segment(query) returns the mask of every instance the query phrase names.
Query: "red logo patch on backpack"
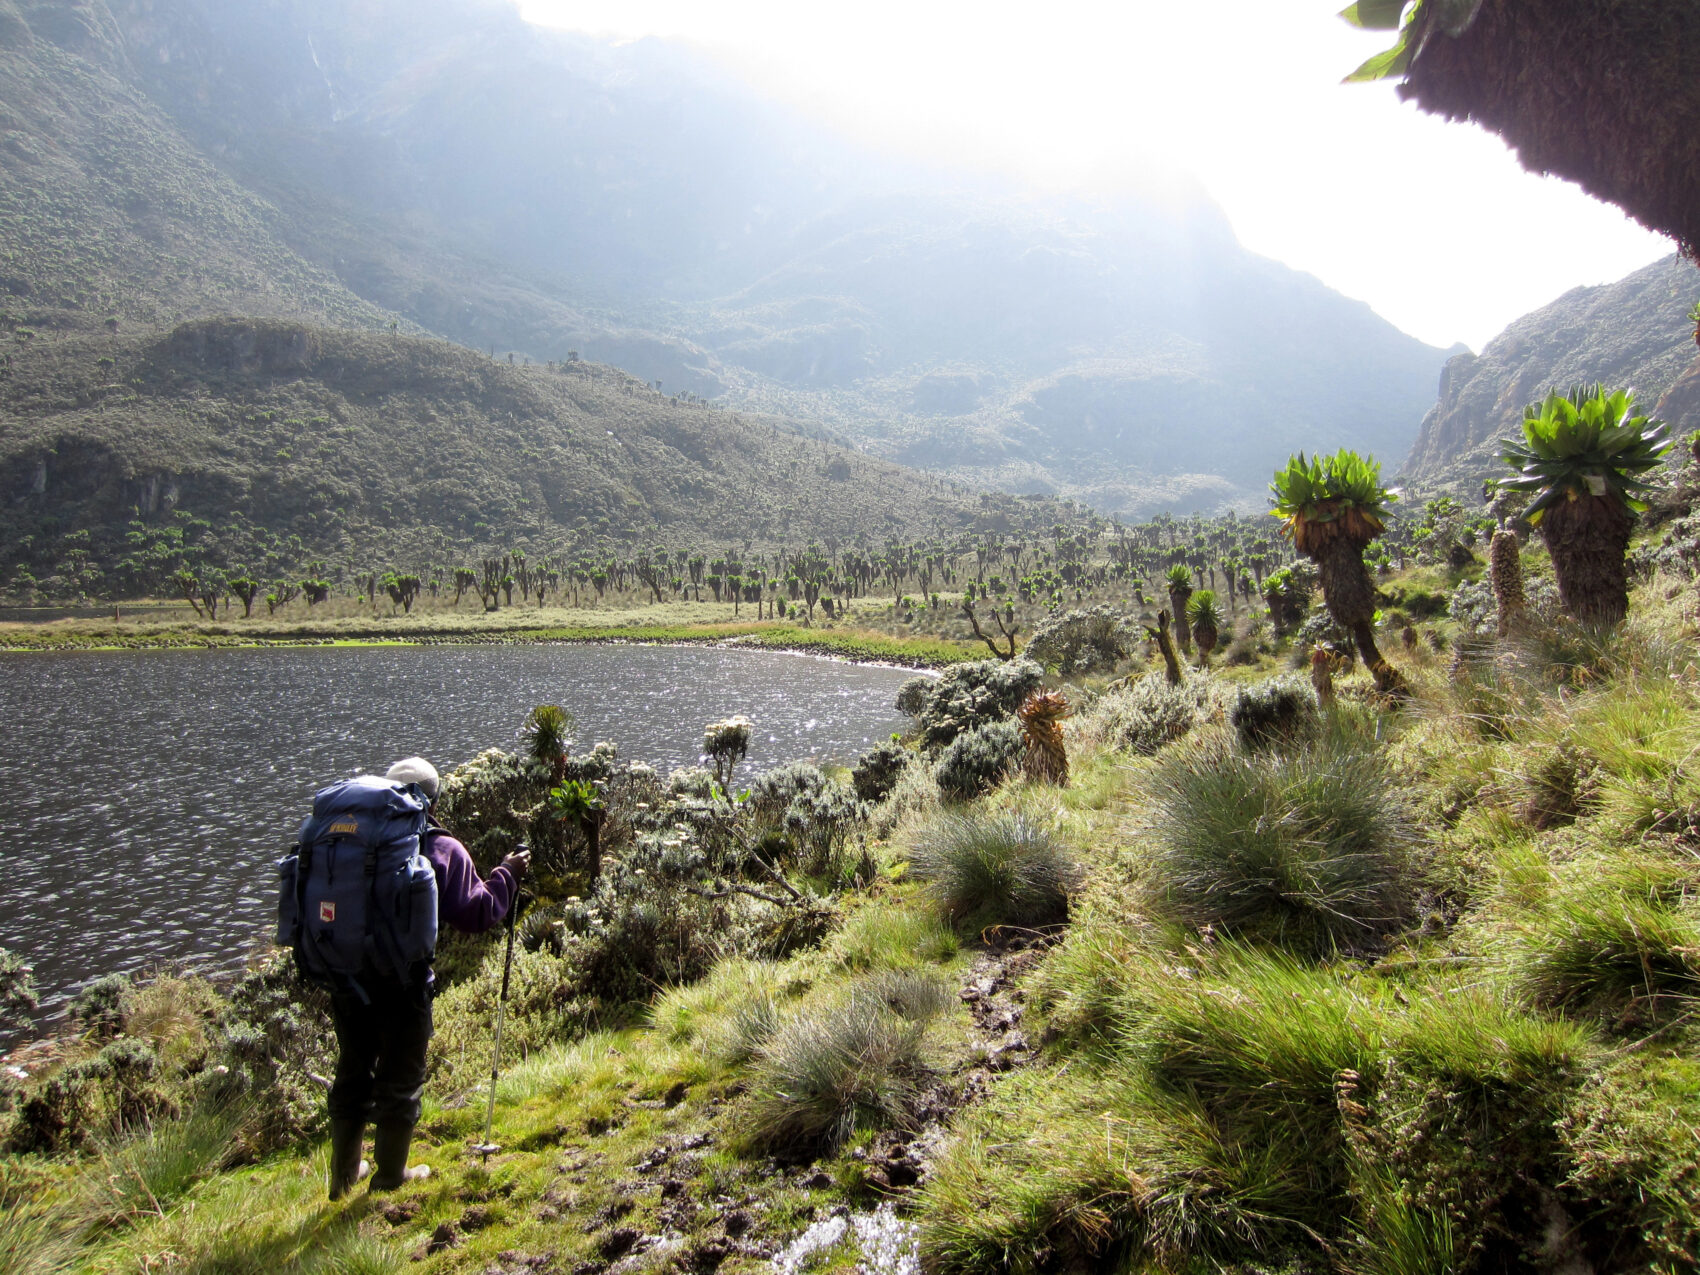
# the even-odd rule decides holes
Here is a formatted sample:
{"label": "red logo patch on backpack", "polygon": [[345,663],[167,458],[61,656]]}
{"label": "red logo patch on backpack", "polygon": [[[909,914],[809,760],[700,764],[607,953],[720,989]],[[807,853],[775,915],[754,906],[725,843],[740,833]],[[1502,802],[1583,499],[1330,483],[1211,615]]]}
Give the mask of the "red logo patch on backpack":
{"label": "red logo patch on backpack", "polygon": [[319,918],[322,923],[331,923],[335,921],[336,911],[336,903],[332,901],[322,901],[319,906]]}

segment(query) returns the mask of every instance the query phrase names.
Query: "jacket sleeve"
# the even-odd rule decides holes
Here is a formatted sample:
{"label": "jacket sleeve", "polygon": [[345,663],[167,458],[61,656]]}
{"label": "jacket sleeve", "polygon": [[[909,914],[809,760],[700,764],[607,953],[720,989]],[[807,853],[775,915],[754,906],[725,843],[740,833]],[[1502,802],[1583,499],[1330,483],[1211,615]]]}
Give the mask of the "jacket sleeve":
{"label": "jacket sleeve", "polygon": [[499,925],[506,916],[515,892],[515,884],[508,869],[497,866],[484,881],[479,879],[475,865],[465,847],[453,837],[442,836],[437,839],[432,858],[440,865],[439,890],[439,918],[453,928],[468,933],[480,933]]}

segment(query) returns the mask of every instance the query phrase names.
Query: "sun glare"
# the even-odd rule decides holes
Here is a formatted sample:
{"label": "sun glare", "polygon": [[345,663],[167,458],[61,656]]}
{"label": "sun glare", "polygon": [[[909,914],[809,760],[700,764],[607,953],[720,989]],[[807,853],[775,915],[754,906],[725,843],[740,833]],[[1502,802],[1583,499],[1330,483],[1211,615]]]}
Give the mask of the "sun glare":
{"label": "sun glare", "polygon": [[1209,5],[1060,1],[1048,6],[925,0],[803,5],[756,0],[520,0],[521,12],[533,22],[628,40],[654,36],[695,44],[760,90],[871,147],[953,168],[996,172],[1039,190],[1155,193],[1171,201],[1189,199],[1195,181],[1217,201],[1248,248],[1314,274],[1430,343],[1481,345],[1511,320],[1577,285],[1607,282],[1668,253],[1673,246],[1572,186],[1527,174],[1496,138],[1425,116],[1398,100],[1390,84],[1343,86],[1340,79],[1386,40],[1348,28],[1335,14],[1341,0],[1221,0]]}

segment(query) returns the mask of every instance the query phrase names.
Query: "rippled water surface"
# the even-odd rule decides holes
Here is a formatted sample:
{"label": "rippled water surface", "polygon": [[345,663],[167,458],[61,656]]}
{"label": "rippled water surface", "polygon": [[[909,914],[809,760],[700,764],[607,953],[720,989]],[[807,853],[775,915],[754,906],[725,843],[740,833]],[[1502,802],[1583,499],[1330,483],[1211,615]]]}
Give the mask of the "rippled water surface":
{"label": "rippled water surface", "polygon": [[286,850],[317,786],[360,771],[380,771],[399,756],[419,752],[445,770],[490,746],[512,747],[517,727],[533,704],[561,703],[575,714],[579,746],[611,738],[624,758],[647,761],[663,770],[695,763],[705,723],[741,711],[757,723],[745,775],[798,758],[846,761],[902,725],[893,698],[908,673],[787,655],[696,647],[580,646],[440,647],[0,655],[0,943],[31,961],[46,1010],[95,974],[183,961],[205,968],[232,968],[265,936],[273,906],[273,861]]}

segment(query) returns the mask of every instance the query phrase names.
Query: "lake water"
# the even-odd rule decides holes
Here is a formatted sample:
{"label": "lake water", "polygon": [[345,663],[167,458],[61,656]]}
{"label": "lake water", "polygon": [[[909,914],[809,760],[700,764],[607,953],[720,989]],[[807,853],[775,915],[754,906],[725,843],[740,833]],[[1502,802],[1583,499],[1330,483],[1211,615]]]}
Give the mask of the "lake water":
{"label": "lake water", "polygon": [[624,759],[646,761],[661,770],[696,764],[705,724],[741,712],[756,722],[744,777],[798,758],[846,762],[905,724],[893,701],[908,672],[782,654],[701,647],[535,645],[172,651],[0,656],[0,943],[32,963],[45,1017],[85,980],[109,971],[141,972],[172,961],[211,971],[235,969],[267,937],[275,905],[274,860],[286,852],[318,786],[361,771],[382,771],[396,758],[418,752],[445,771],[488,747],[513,748],[523,717],[538,703],[561,703],[577,718],[576,748],[613,739]]}

